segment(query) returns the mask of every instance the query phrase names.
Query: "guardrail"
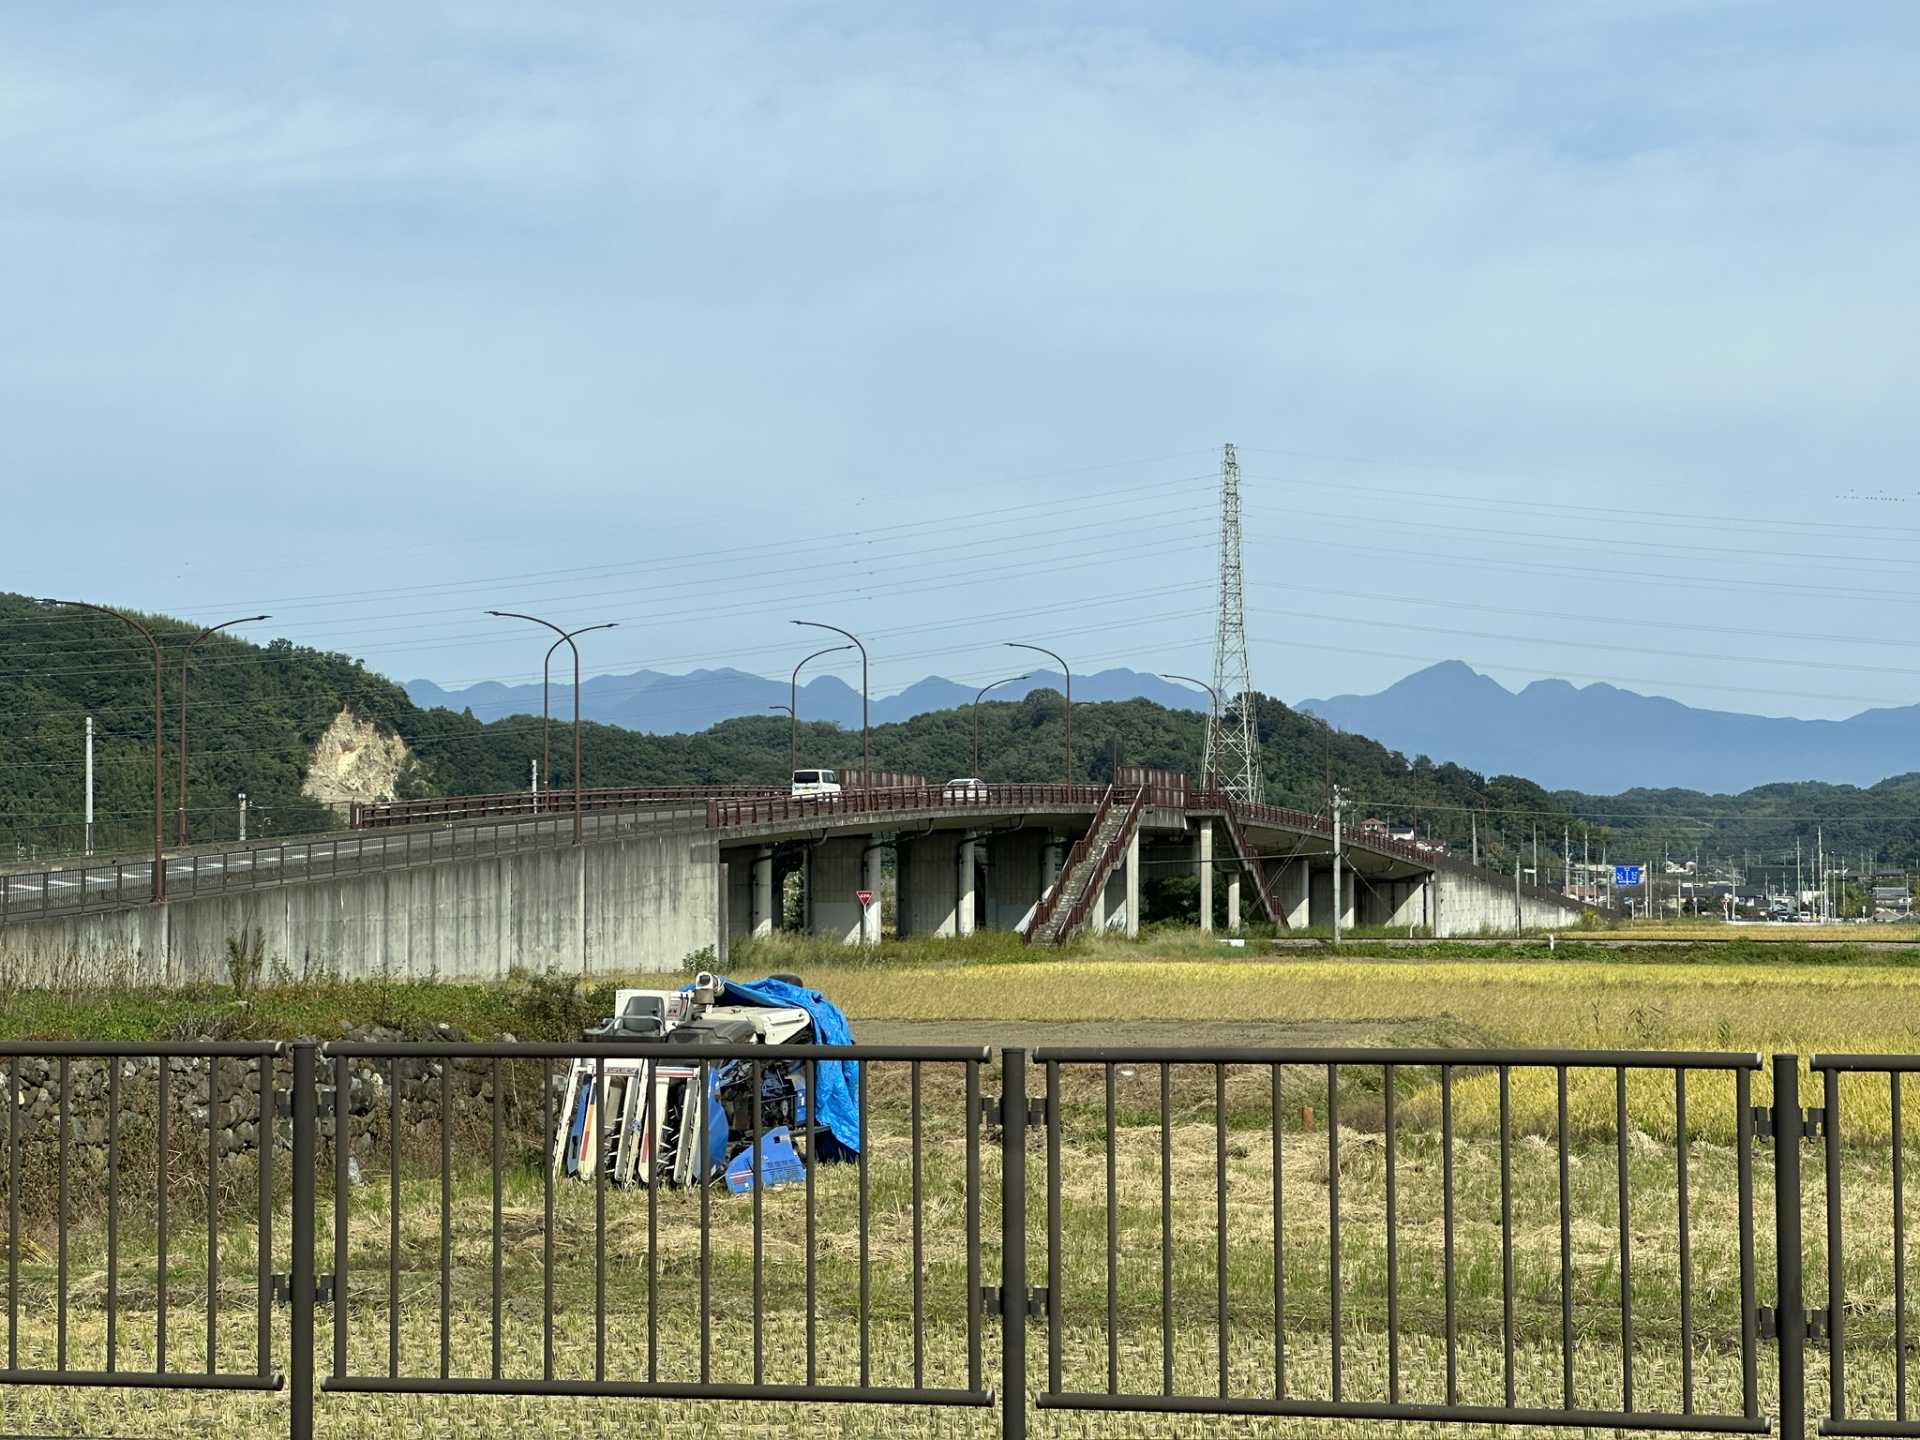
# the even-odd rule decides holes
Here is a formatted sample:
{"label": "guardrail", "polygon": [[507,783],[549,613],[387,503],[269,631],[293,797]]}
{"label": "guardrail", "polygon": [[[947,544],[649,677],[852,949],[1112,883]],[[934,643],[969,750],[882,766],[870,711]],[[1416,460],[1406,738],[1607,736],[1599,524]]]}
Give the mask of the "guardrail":
{"label": "guardrail", "polygon": [[709,829],[822,818],[932,810],[979,810],[1057,807],[1073,809],[1098,805],[1107,787],[1092,785],[1035,784],[998,784],[985,786],[889,787],[831,795],[797,797],[784,795],[737,800],[713,799],[706,803]]}
{"label": "guardrail", "polygon": [[[528,792],[426,798],[406,801],[355,802],[350,806],[349,829],[383,828],[439,822],[541,814],[572,814],[575,793],[568,788],[534,793]],[[786,787],[761,785],[661,785],[586,789],[580,792],[580,807],[584,813],[666,803],[694,803],[710,799],[786,794]]]}

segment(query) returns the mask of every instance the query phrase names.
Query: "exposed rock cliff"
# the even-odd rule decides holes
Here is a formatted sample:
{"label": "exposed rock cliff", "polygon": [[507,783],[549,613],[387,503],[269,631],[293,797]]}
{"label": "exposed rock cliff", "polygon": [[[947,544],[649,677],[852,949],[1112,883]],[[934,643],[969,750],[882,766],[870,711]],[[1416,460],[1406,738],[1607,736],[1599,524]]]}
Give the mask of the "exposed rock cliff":
{"label": "exposed rock cliff", "polygon": [[401,776],[413,766],[413,756],[403,740],[343,707],[316,744],[310,757],[302,794],[336,807],[353,802],[374,802],[395,800]]}

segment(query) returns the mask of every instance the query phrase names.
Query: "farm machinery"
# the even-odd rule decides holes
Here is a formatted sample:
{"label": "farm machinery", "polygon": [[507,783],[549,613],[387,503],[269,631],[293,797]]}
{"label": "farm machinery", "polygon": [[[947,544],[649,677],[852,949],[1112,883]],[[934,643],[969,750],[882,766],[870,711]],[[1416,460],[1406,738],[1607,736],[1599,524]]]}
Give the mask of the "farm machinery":
{"label": "farm machinery", "polygon": [[[647,1046],[647,1054],[576,1060],[566,1078],[552,1160],[555,1174],[592,1182],[604,1168],[606,1182],[617,1185],[701,1186],[723,1182],[734,1194],[804,1179],[808,1165],[853,1156],[861,1146],[857,1062],[781,1058],[782,1046],[851,1043],[851,1031],[838,1008],[788,975],[742,984],[704,972],[682,990],[616,990],[614,1014],[581,1036],[594,1044]],[[703,1047],[766,1047],[768,1057],[702,1057]],[[662,1057],[661,1047],[686,1053]]]}

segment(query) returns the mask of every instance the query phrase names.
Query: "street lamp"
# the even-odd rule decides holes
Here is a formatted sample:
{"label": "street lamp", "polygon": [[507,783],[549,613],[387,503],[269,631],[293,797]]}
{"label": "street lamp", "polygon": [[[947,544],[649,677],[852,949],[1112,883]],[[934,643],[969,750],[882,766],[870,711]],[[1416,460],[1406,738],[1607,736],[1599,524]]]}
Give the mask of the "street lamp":
{"label": "street lamp", "polygon": [[[578,635],[601,629],[616,628],[618,622],[607,622],[567,632],[550,646],[543,660],[543,753],[541,781],[544,795],[550,798],[550,738],[549,693],[550,665],[551,656],[560,644]],[[579,680],[576,673],[576,687]]]}
{"label": "street lamp", "polygon": [[870,740],[868,679],[868,655],[858,637],[839,627],[819,622],[793,620],[794,625],[824,629],[843,636],[859,649],[862,657],[863,757],[862,789],[871,789],[873,785]]}
{"label": "street lamp", "polygon": [[970,773],[975,777],[981,776],[980,758],[978,705],[982,697],[989,691],[1001,686],[1030,678],[1024,674],[995,681],[985,686],[981,687],[971,705],[972,733],[972,768]]}
{"label": "street lamp", "polygon": [[1010,648],[1022,648],[1044,654],[1053,659],[1061,666],[1065,681],[1066,731],[1066,764],[1065,783],[1070,785],[1072,780],[1071,687],[1071,672],[1065,660],[1055,652],[1036,645],[1019,642],[1003,642]]}
{"label": "street lamp", "polygon": [[817,651],[801,660],[795,667],[790,678],[790,703],[784,707],[776,705],[769,708],[786,710],[790,718],[789,781],[797,763],[797,677],[804,665],[827,654],[835,653],[855,647],[851,645],[840,645]]}
{"label": "street lamp", "polygon": [[565,642],[573,653],[574,669],[573,697],[574,701],[574,834],[573,843],[577,846],[583,843],[581,771],[580,663],[577,647],[573,643],[574,636],[592,629],[612,628],[613,622],[569,632],[549,621],[519,612],[488,610],[488,614],[497,618],[519,618],[545,627],[560,636],[548,653],[560,643]]}
{"label": "street lamp", "polygon": [[239,624],[270,620],[270,615],[257,615],[233,620],[205,628],[189,642],[182,653],[181,666],[179,741],[179,776],[176,801],[176,845],[186,846],[188,838],[187,796],[188,790],[189,733],[187,696],[188,688],[188,665],[193,649],[211,634]]}
{"label": "street lamp", "polygon": [[154,857],[151,884],[151,899],[154,904],[166,901],[166,882],[162,824],[164,807],[163,778],[164,722],[162,692],[162,657],[159,644],[148,627],[122,613],[89,602],[43,599],[40,603],[85,609],[110,616],[139,632],[152,649],[154,669],[153,715],[154,731],[153,832]]}
{"label": "street lamp", "polygon": [[[1220,699],[1218,691],[1211,685],[1195,677],[1183,675],[1163,673],[1160,678],[1194,684],[1206,690],[1211,700],[1210,718],[1213,728],[1217,732],[1220,721]],[[1212,784],[1212,775],[1203,775],[1202,782],[1210,789],[1215,788]]]}

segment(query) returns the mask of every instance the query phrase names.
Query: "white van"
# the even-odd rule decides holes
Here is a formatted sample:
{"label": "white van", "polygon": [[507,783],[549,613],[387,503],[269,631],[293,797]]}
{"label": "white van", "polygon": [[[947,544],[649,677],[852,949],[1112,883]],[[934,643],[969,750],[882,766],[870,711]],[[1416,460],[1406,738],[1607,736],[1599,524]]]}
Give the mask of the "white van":
{"label": "white van", "polygon": [[839,796],[842,792],[835,769],[807,769],[792,771],[791,794],[795,797]]}

